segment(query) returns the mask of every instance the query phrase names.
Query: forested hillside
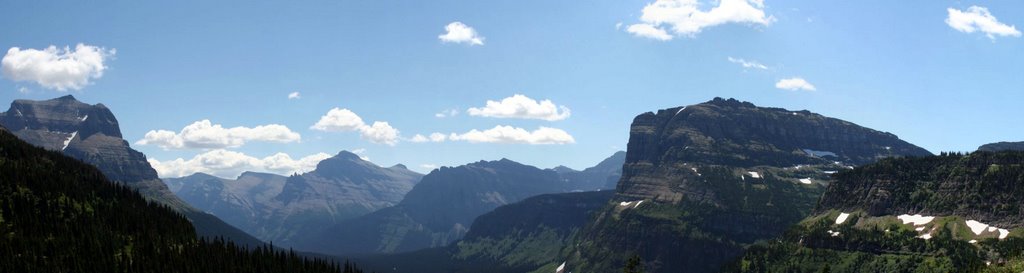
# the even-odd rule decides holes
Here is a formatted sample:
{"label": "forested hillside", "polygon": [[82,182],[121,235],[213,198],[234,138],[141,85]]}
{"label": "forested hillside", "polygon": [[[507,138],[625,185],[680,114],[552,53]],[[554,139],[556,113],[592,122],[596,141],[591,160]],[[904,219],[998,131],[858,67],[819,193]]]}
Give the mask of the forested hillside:
{"label": "forested hillside", "polygon": [[58,153],[27,144],[5,130],[0,130],[0,272],[346,272],[362,272],[349,264],[339,265],[326,260],[302,258],[293,252],[279,251],[268,245],[249,250],[219,239],[198,239],[192,225],[186,218],[164,206],[148,201],[135,191],[123,185],[112,183],[96,168]]}

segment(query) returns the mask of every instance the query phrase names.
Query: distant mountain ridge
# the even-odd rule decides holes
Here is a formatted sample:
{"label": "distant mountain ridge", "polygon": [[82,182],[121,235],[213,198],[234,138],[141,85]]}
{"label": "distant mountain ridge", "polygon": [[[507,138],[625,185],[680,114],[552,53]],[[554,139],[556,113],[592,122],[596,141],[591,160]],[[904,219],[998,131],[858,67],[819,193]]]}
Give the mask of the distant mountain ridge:
{"label": "distant mountain ridge", "polygon": [[282,246],[293,246],[292,238],[298,234],[318,233],[323,229],[339,222],[397,204],[408,191],[418,182],[423,175],[409,170],[402,165],[385,168],[361,159],[358,155],[343,150],[333,157],[321,161],[313,171],[288,177],[272,174],[245,172],[236,179],[223,179],[200,173],[184,177],[165,179],[178,195],[190,203],[223,218],[230,223],[260,238]]}
{"label": "distant mountain ridge", "polygon": [[[528,272],[546,264],[559,263],[560,252],[590,219],[592,213],[604,207],[614,194],[613,190],[563,193],[539,195],[497,208],[476,218],[465,237],[448,246],[401,253],[372,255],[364,258],[360,262],[369,268],[392,270],[396,272],[502,272],[515,273]],[[536,272],[553,272],[556,265],[552,266]]]}
{"label": "distant mountain ridge", "polygon": [[51,150],[60,151],[67,155],[97,167],[110,180],[127,185],[139,191],[146,197],[166,205],[185,215],[194,224],[200,236],[220,236],[231,239],[240,244],[253,246],[263,244],[259,240],[225,223],[216,217],[196,209],[175,196],[158,177],[156,171],[151,167],[143,154],[131,148],[127,141],[123,140],[117,120],[111,111],[102,104],[91,105],[80,102],[70,95],[43,101],[15,100],[8,111],[0,114],[0,124],[17,137],[31,144]]}
{"label": "distant mountain ridge", "polygon": [[1024,151],[1024,140],[1019,142],[1001,142],[986,144],[979,147],[977,151],[986,151],[990,152],[1007,151],[1007,150],[1014,151]]}
{"label": "distant mountain ridge", "polygon": [[[565,170],[561,173],[551,169],[544,170],[505,159],[494,161],[482,161],[456,167],[441,167],[426,175],[405,197],[398,205],[380,210],[361,217],[348,220],[328,229],[324,233],[307,235],[300,245],[308,250],[334,254],[369,253],[392,253],[444,246],[463,237],[475,218],[498,207],[540,194],[578,191],[604,184],[610,176],[617,175],[618,171],[601,168],[592,169],[585,174],[571,178],[566,175],[578,175],[578,171]],[[624,157],[614,157],[603,165],[621,165],[621,161],[615,164],[615,159]],[[597,175],[599,171],[608,171],[603,176]],[[600,176],[596,181],[585,179]]]}

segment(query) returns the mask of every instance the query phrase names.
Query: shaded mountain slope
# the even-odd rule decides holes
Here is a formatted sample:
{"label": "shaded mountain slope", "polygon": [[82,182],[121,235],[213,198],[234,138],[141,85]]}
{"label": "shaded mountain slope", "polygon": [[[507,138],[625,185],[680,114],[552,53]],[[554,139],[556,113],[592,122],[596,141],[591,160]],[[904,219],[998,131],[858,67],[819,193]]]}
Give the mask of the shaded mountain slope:
{"label": "shaded mountain slope", "polygon": [[823,195],[815,213],[787,232],[782,238],[753,246],[742,258],[727,269],[733,272],[820,272],[824,270],[835,272],[1018,272],[1024,269],[1024,210],[1020,209],[1024,200],[1024,152],[977,152],[967,155],[955,154],[918,158],[888,159],[852,170],[839,173]]}
{"label": "shaded mountain slope", "polygon": [[[99,169],[54,151],[50,151],[25,143],[5,130],[0,130],[0,235],[0,272],[316,272],[344,272],[338,266],[322,260],[307,260],[293,253],[277,252],[263,246],[247,249],[232,243],[219,240],[210,241],[198,239],[190,221],[164,205],[148,201],[127,185],[111,183]],[[362,272],[349,268],[345,272]]]}
{"label": "shaded mountain slope", "polygon": [[51,150],[58,151],[96,167],[111,180],[136,189],[146,197],[165,204],[183,214],[192,221],[200,235],[214,237],[219,236],[227,238],[244,245],[262,245],[259,240],[225,223],[216,217],[198,210],[176,197],[158,177],[156,171],[151,167],[143,154],[131,148],[122,137],[117,120],[109,109],[101,104],[91,105],[80,102],[69,95],[45,101],[17,100],[12,103],[10,109],[0,115],[0,125],[4,126],[13,134],[29,143]]}

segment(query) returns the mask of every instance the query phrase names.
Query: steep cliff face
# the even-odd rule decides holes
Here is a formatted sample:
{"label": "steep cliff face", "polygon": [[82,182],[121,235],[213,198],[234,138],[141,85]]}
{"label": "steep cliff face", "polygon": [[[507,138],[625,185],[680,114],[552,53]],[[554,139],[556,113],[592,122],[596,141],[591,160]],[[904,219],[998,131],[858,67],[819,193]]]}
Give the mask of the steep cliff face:
{"label": "steep cliff face", "polygon": [[580,272],[608,272],[622,267],[627,256],[640,255],[652,272],[714,272],[723,264],[741,254],[744,247],[758,240],[775,237],[810,213],[822,191],[836,171],[894,156],[927,156],[929,152],[899,139],[894,135],[862,127],[855,124],[805,111],[758,107],[748,102],[717,98],[711,101],[695,105],[665,109],[636,116],[631,127],[627,153],[615,199],[583,231],[568,257],[568,269]]}
{"label": "steep cliff face", "polygon": [[716,98],[711,101],[695,105],[660,110],[656,113],[648,112],[636,117],[631,127],[623,178],[618,189],[620,194],[634,198],[650,198],[661,201],[677,202],[684,196],[686,179],[679,179],[691,171],[687,168],[682,168],[681,164],[727,165],[737,167],[771,166],[786,167],[803,164],[826,164],[836,162],[848,165],[860,165],[891,156],[922,156],[931,155],[928,151],[901,140],[894,135],[865,128],[849,122],[805,111],[789,111],[784,109],[757,107],[751,103]]}
{"label": "steep cliff face", "polygon": [[256,245],[261,243],[253,237],[225,223],[219,219],[194,208],[175,196],[157,176],[156,170],[151,167],[143,154],[131,148],[127,141],[123,140],[118,123],[112,112],[102,104],[91,105],[80,102],[70,95],[43,101],[19,100],[12,102],[10,109],[0,115],[0,124],[8,129],[19,138],[31,144],[51,150],[58,151],[96,167],[111,181],[124,184],[136,189],[146,197],[169,206],[187,217],[192,221],[201,236],[220,236],[232,239],[241,244]]}

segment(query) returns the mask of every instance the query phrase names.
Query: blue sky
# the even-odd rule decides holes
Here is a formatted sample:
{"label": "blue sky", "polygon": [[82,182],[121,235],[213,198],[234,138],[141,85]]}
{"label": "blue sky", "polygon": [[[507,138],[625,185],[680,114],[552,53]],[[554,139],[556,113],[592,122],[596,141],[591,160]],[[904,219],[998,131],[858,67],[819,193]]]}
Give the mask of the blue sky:
{"label": "blue sky", "polygon": [[[0,48],[44,49],[52,45],[73,50],[78,43],[103,49],[102,75],[86,78],[89,83],[62,91],[35,80],[5,74],[0,81],[0,101],[50,98],[70,94],[87,103],[104,103],[116,113],[125,137],[137,149],[162,162],[218,151],[221,156],[262,158],[284,152],[295,160],[312,154],[354,150],[385,167],[401,162],[422,173],[434,167],[505,158],[541,167],[564,165],[581,170],[625,147],[632,117],[647,111],[703,102],[716,97],[732,97],[764,106],[805,109],[897,135],[931,151],[969,151],[984,143],[1023,139],[1024,93],[1024,41],[1019,31],[1024,25],[1024,3],[1013,1],[875,1],[835,2],[754,0],[699,1],[698,13],[740,3],[763,13],[763,22],[738,15],[686,21],[658,20],[653,0],[611,1],[391,1],[313,1],[304,3],[183,1],[156,3],[137,1],[5,1],[0,8]],[[154,130],[178,131],[202,119],[227,127],[281,124],[301,139],[260,140],[257,136],[222,148],[168,147],[135,143]],[[552,144],[453,141],[416,143],[409,140],[416,134],[462,134],[506,126],[532,131],[544,127],[563,131],[573,139]],[[484,108],[488,100],[497,102],[517,94],[570,109],[557,120],[471,116],[468,108]],[[321,131],[312,127],[333,108],[350,110],[369,127],[378,120],[399,131],[393,145],[372,142],[358,126]],[[980,15],[972,6],[986,8],[998,25],[960,23],[975,27],[973,32],[953,27],[950,10]],[[472,28],[483,44],[448,42],[438,39],[454,21]],[[633,25],[649,25],[665,31],[670,41],[630,32]],[[814,87],[783,89],[775,86],[783,79],[802,79]],[[219,174],[227,175],[256,162],[229,163]],[[459,111],[454,117],[439,118],[434,115],[451,108]],[[693,27],[695,21],[700,32],[674,31],[674,27]],[[763,65],[766,69],[742,66],[739,59]],[[299,99],[288,99],[291,92],[299,92]]]}

